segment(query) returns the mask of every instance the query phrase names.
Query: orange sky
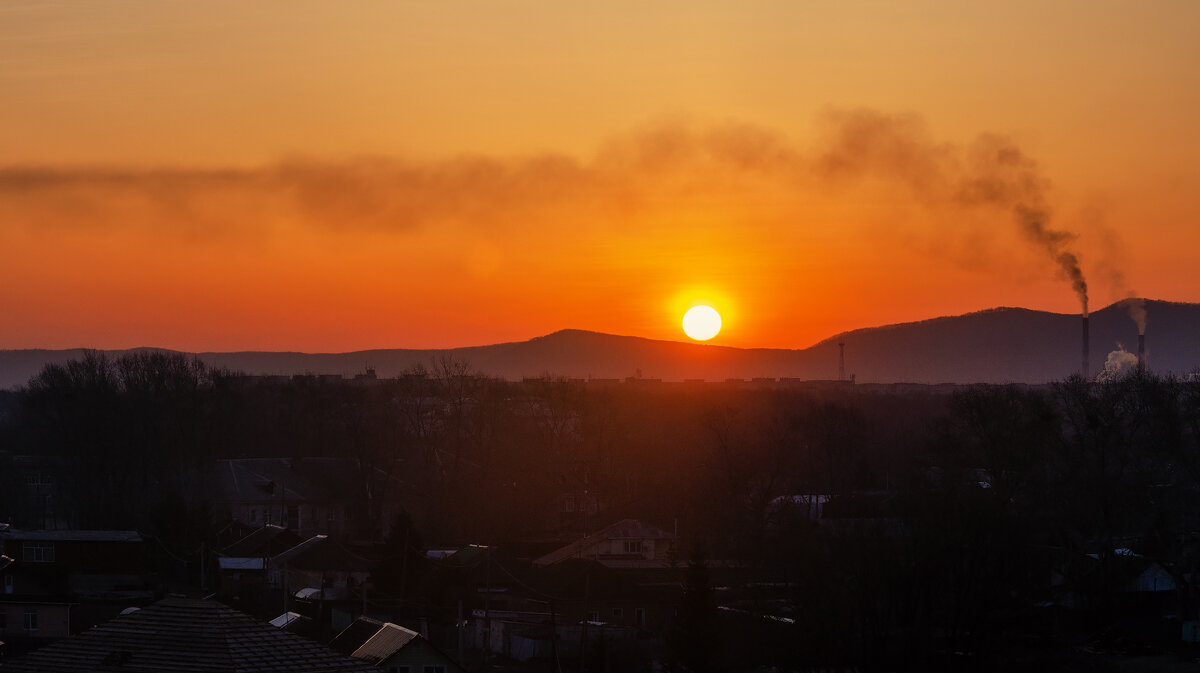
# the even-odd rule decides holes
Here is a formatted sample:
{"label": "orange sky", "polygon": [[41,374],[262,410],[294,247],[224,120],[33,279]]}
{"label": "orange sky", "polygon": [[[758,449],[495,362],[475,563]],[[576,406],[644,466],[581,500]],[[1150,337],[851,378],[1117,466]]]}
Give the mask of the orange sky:
{"label": "orange sky", "polygon": [[[567,327],[682,340],[679,319],[692,302],[706,301],[722,312],[726,327],[712,344],[801,348],[842,330],[1007,305],[1070,312],[1079,304],[1048,253],[1074,251],[1089,282],[1092,309],[1136,293],[1157,299],[1200,301],[1194,270],[1200,262],[1200,58],[1200,2],[1056,2],[605,2],[601,3],[291,2],[285,6],[220,0],[69,2],[14,0],[0,9],[0,348],[158,346],[198,351],[252,349],[336,351],[389,347],[445,347],[524,339]],[[1030,238],[1013,215],[1022,204],[1046,209],[1048,231],[1076,234],[1053,249]]]}

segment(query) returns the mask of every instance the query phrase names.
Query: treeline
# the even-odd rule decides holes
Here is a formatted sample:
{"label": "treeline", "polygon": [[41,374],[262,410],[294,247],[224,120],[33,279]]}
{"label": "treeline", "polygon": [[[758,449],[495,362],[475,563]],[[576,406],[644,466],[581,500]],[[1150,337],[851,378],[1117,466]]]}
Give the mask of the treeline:
{"label": "treeline", "polygon": [[[430,501],[427,537],[443,543],[493,540],[522,535],[527,521],[540,520],[561,493],[577,488],[598,495],[600,507],[712,533],[714,538],[745,528],[748,506],[758,507],[775,494],[818,485],[823,489],[884,486],[889,471],[898,476],[896,433],[916,436],[919,417],[930,417],[942,407],[942,399],[881,399],[867,403],[844,394],[841,402],[798,394],[726,389],[685,390],[633,385],[596,389],[560,379],[515,383],[475,375],[464,362],[445,360],[411,370],[399,378],[362,384],[303,375],[275,381],[215,370],[179,354],[141,353],[114,358],[90,352],[83,359],[46,367],[23,388],[5,395],[0,416],[0,440],[7,455],[41,456],[67,477],[62,489],[75,526],[97,528],[134,527],[145,523],[148,503],[175,493],[202,498],[201,468],[213,459],[247,457],[348,457],[389,472],[420,491]],[[585,525],[606,524],[600,513]],[[819,466],[819,472],[796,467],[810,463]]]}

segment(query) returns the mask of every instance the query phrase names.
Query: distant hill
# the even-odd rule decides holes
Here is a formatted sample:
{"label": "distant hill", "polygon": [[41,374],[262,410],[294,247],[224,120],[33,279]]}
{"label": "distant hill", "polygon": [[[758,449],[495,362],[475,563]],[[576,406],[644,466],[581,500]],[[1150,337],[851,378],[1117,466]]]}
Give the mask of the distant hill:
{"label": "distant hill", "polygon": [[[1060,379],[1079,371],[1081,363],[1080,317],[1016,308],[996,308],[964,315],[855,330],[837,335],[806,349],[745,349],[566,330],[521,342],[441,350],[384,349],[331,354],[284,352],[196,353],[205,363],[253,374],[341,374],[349,377],[372,365],[380,377],[393,377],[414,364],[428,365],[443,354],[468,363],[473,370],[509,379],[550,374],[575,378],[625,378],[636,374],[665,380],[788,377],[807,379],[836,379],[838,342],[845,343],[847,375],[854,374],[859,382],[967,383],[980,382],[1043,382]],[[1185,374],[1200,366],[1200,304],[1146,301],[1148,362],[1153,372]],[[1122,302],[1091,314],[1090,357],[1093,375],[1103,367],[1106,356],[1120,344],[1135,352],[1138,330]],[[83,350],[0,350],[0,388],[12,388],[24,384],[46,364],[81,357]],[[115,355],[129,351],[106,351]]]}

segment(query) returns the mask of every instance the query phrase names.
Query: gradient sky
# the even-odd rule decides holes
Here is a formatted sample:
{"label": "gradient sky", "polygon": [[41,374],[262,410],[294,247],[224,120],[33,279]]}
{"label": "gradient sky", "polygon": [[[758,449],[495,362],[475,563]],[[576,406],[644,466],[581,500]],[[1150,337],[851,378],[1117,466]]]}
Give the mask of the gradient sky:
{"label": "gradient sky", "polygon": [[[1073,313],[1080,305],[1052,255],[1076,253],[1096,309],[1134,293],[1156,299],[1199,302],[1200,230],[1200,3],[1186,0],[1152,2],[726,1],[653,2],[288,2],[115,0],[75,2],[9,0],[0,14],[0,348],[157,346],[197,351],[250,349],[334,351],[392,347],[448,347],[525,339],[569,327],[682,341],[679,319],[693,302],[710,302],[724,315],[725,329],[712,343],[748,347],[805,347],[838,331],[1006,305]],[[1022,205],[1036,208],[1053,243],[1035,239],[1014,215]]]}

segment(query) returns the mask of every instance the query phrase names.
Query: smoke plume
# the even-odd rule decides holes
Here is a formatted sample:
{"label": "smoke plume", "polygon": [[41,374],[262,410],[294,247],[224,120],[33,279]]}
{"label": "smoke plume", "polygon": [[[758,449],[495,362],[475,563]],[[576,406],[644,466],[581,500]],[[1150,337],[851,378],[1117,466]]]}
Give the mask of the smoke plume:
{"label": "smoke plume", "polygon": [[1131,295],[1123,302],[1126,309],[1131,318],[1137,325],[1139,335],[1144,335],[1146,330],[1146,323],[1147,319],[1145,303],[1145,299]]}
{"label": "smoke plume", "polygon": [[1111,382],[1131,373],[1137,368],[1138,362],[1137,356],[1126,351],[1122,344],[1117,344],[1119,348],[1108,354],[1103,370],[1097,377],[1097,381],[1104,382]]}
{"label": "smoke plume", "polygon": [[827,175],[834,177],[863,173],[880,174],[906,183],[917,197],[934,202],[949,202],[968,207],[984,206],[1002,208],[1010,211],[1021,235],[1044,252],[1069,281],[1080,302],[1083,316],[1088,315],[1088,286],[1077,255],[1072,247],[1077,236],[1072,232],[1050,227],[1046,196],[1047,184],[1036,163],[1009,139],[991,134],[980,135],[963,150],[931,140],[919,118],[902,115],[886,115],[871,111],[837,112],[830,115],[832,144],[819,164]]}
{"label": "smoke plume", "polygon": [[862,110],[827,114],[817,146],[801,149],[771,130],[741,123],[702,128],[676,123],[655,126],[609,140],[589,159],[551,153],[519,158],[461,157],[426,162],[393,157],[336,161],[288,160],[253,168],[219,170],[64,167],[0,167],[0,223],[42,230],[107,227],[140,228],[137,233],[210,239],[221,236],[265,236],[293,225],[398,232],[451,225],[501,239],[512,231],[536,228],[542,231],[627,228],[636,234],[639,221],[666,221],[683,209],[710,211],[716,205],[732,213],[727,226],[742,226],[746,222],[784,221],[827,192],[831,182],[859,185],[868,177],[901,187],[923,203],[948,211],[984,207],[1010,213],[1021,236],[1045,254],[1070,281],[1086,316],[1088,291],[1071,232],[1051,227],[1046,195],[1047,184],[1036,163],[1007,138],[983,134],[965,145],[934,141],[919,117]]}

